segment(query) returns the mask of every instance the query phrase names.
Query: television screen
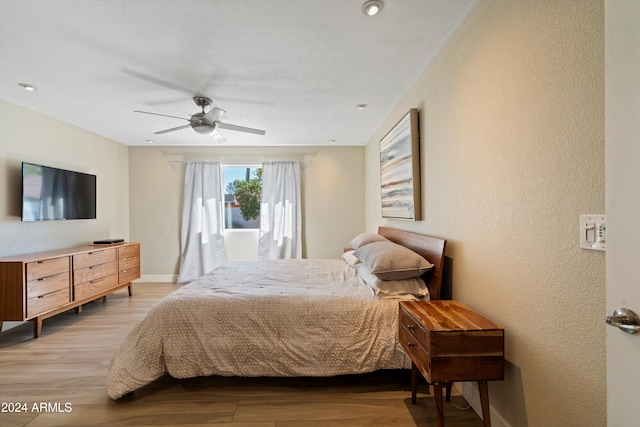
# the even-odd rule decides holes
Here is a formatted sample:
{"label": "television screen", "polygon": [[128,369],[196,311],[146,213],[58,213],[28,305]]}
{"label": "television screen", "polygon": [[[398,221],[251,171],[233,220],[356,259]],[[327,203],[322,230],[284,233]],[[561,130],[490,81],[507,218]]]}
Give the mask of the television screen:
{"label": "television screen", "polygon": [[88,174],[33,164],[22,162],[22,221],[31,221],[62,220],[83,219],[96,219],[96,176]]}

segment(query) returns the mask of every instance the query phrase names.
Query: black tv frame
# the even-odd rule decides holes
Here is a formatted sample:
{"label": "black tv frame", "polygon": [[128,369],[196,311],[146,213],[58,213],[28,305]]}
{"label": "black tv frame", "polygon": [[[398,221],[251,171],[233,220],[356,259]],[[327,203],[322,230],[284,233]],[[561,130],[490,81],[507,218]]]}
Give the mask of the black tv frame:
{"label": "black tv frame", "polygon": [[[23,161],[21,169],[21,221],[28,222],[91,219],[97,219],[97,175],[64,169]],[[38,198],[28,197],[28,186],[26,168],[30,167],[36,167],[48,172],[46,177],[44,173],[39,175],[47,182],[41,182],[39,189],[40,193]],[[64,200],[61,206],[49,208],[50,214],[43,215],[42,206],[43,201],[42,194],[44,185],[56,200]],[[27,215],[26,205],[30,203],[40,203],[38,215]]]}

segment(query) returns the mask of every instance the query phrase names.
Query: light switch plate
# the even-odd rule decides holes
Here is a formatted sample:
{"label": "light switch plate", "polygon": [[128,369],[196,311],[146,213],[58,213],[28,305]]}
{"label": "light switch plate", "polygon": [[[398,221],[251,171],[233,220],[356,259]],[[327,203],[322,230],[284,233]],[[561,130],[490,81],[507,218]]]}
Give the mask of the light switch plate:
{"label": "light switch plate", "polygon": [[585,249],[605,251],[606,237],[606,215],[593,215],[580,215],[580,247]]}

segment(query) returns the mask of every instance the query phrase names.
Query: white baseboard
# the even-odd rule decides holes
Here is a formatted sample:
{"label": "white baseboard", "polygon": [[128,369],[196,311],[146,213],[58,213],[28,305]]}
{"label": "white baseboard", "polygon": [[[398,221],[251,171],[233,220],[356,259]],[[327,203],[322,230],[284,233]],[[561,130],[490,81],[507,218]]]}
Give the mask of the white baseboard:
{"label": "white baseboard", "polygon": [[163,275],[142,275],[140,279],[138,279],[133,283],[176,283],[178,275],[173,274]]}
{"label": "white baseboard", "polygon": [[[471,408],[477,413],[480,418],[482,418],[482,409],[478,386],[477,382],[461,382],[459,383],[454,383],[454,385],[461,393],[465,400],[471,404]],[[513,427],[504,418],[501,414],[497,412],[493,406],[491,406],[491,398],[490,401],[490,414],[492,427]]]}

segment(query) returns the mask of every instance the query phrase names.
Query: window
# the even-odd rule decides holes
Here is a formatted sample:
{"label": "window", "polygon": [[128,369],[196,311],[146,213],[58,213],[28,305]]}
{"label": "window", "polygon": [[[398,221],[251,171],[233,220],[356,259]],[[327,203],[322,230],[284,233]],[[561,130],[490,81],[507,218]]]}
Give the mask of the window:
{"label": "window", "polygon": [[225,229],[260,229],[260,209],[262,186],[262,170],[260,164],[248,164],[246,165],[222,165],[223,169],[223,183],[224,187],[223,192],[225,196],[224,213],[224,217]]}

